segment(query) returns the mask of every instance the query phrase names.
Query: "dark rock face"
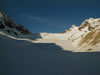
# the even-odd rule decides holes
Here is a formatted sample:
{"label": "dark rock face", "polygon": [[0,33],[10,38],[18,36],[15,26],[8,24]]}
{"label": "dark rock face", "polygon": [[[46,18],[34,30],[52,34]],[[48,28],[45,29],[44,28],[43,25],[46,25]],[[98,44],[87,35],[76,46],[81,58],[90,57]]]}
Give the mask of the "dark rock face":
{"label": "dark rock face", "polygon": [[[25,34],[31,34],[31,32],[29,32],[29,30],[20,25],[21,26],[16,26],[16,28],[20,33]],[[23,28],[24,28],[24,29],[23,30]]]}
{"label": "dark rock face", "polygon": [[5,21],[5,25],[9,27],[10,28],[14,28],[14,25],[12,21],[8,20],[9,21]]}
{"label": "dark rock face", "polygon": [[0,24],[0,29],[4,29],[5,28],[3,24],[2,23],[1,21]]}
{"label": "dark rock face", "polygon": [[17,23],[12,19],[4,13],[1,11],[0,12],[1,15],[0,18],[1,16],[0,21],[0,28],[2,31],[5,27],[6,32],[8,33],[12,33],[16,35],[20,34],[19,33],[23,35],[31,34],[31,32],[23,26],[22,25]]}
{"label": "dark rock face", "polygon": [[91,30],[90,23],[87,21],[86,21],[77,29],[80,30],[86,27],[87,25],[89,28],[89,30]]}

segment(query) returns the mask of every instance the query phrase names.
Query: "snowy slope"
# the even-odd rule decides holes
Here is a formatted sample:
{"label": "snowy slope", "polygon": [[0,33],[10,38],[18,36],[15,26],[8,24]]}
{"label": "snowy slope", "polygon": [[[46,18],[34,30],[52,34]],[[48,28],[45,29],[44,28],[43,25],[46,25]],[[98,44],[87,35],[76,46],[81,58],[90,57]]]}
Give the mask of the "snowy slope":
{"label": "snowy slope", "polygon": [[[97,42],[98,41],[100,40],[100,37],[99,37],[99,31],[100,31],[100,18],[96,19],[91,18],[84,21],[78,28],[78,29],[73,32],[74,36],[73,37],[70,37],[73,41],[74,46],[80,47],[80,48],[87,47],[87,46],[90,46],[90,47],[95,46],[96,44],[100,42]],[[96,42],[94,45],[93,42]],[[84,43],[86,46],[83,46]],[[75,32],[77,32],[76,34],[74,34]],[[76,37],[75,35],[77,35]],[[90,46],[91,44],[92,46]],[[97,38],[99,38],[97,39]],[[77,32],[78,31],[78,32]],[[91,42],[92,41],[92,42]]]}
{"label": "snowy slope", "polygon": [[[94,19],[93,18],[87,19],[83,22],[80,26],[72,25],[72,27],[67,30],[63,31],[65,32],[59,33],[32,33],[27,29],[23,26],[17,23],[3,12],[1,10],[0,13],[0,35],[7,36],[5,37],[11,38],[17,40],[23,40],[28,41],[34,43],[54,43],[59,46],[63,48],[63,50],[68,50],[76,52],[92,51],[96,50],[94,51],[100,51],[99,48],[100,50],[99,46],[100,48],[99,44],[100,44],[100,18]],[[35,40],[36,39],[38,40]]]}
{"label": "snowy slope", "polygon": [[1,10],[0,13],[0,31],[1,31],[12,34],[13,35],[17,36],[18,35],[22,35],[31,34],[31,32],[29,32],[29,30],[25,28],[25,27],[20,24],[17,23],[7,15],[3,12]]}
{"label": "snowy slope", "polygon": [[[0,64],[1,64],[0,68],[1,68],[0,72],[3,73],[0,75],[89,75],[87,74],[94,75],[100,75],[100,52],[86,53],[73,53],[69,51],[62,51],[62,48],[54,43],[33,43],[23,40],[15,40],[7,37],[0,34],[0,52],[2,52],[2,54],[0,60]],[[60,39],[59,42],[61,41]],[[62,43],[63,44],[64,40]],[[80,68],[81,66],[81,70]]]}
{"label": "snowy slope", "polygon": [[[99,42],[100,44],[100,39],[99,34],[100,36],[99,32],[100,34],[100,18],[95,19],[91,18],[86,20],[79,26],[72,25],[72,27],[62,33],[54,33],[56,34],[50,33],[41,33],[42,38],[45,39],[53,39],[66,40],[70,41],[70,42],[74,47],[78,48],[78,51],[81,51],[79,50],[83,51],[87,51],[90,50],[91,52],[92,48],[96,49],[94,48]],[[82,50],[80,49],[84,49]]]}
{"label": "snowy slope", "polygon": [[8,35],[14,36],[15,37],[24,38],[28,38],[32,39],[41,38],[40,34],[38,33],[32,33],[26,28],[20,24],[17,23],[11,18],[6,14],[4,12],[0,11],[0,32],[2,32]]}

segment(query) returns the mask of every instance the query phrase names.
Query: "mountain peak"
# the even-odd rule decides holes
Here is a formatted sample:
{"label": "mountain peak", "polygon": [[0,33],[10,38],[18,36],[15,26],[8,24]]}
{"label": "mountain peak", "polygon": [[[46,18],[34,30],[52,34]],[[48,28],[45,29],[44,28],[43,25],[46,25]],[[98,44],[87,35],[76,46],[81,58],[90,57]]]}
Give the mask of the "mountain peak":
{"label": "mountain peak", "polygon": [[[41,33],[37,35],[38,34],[32,34],[33,35],[29,36],[33,38],[33,36],[37,38],[38,37],[43,39],[58,40],[62,40],[69,41],[72,45],[74,47],[79,49],[77,50],[82,49],[86,48],[84,49],[86,50],[92,50],[89,48],[92,48],[98,44],[99,42],[100,44],[100,18],[95,19],[93,18],[88,18],[90,19],[86,19],[80,26],[72,25],[72,27],[67,30],[66,30],[62,33]],[[16,37],[20,35],[25,35],[27,36],[28,35],[32,33],[30,31],[23,26],[17,23],[12,19],[4,13],[1,11],[0,12],[0,31],[1,31],[9,35],[16,36]],[[26,36],[22,36],[24,37]]]}
{"label": "mountain peak", "polygon": [[94,19],[95,18],[90,18],[86,20],[80,25],[79,30],[84,29],[86,27],[88,27],[89,32],[90,31],[98,29],[100,29],[100,18]]}

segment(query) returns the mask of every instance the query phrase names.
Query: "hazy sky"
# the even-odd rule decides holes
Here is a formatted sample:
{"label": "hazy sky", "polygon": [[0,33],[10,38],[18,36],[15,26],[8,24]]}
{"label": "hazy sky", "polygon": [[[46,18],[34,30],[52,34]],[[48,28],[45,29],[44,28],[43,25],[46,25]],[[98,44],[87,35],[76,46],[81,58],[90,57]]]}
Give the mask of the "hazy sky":
{"label": "hazy sky", "polygon": [[35,32],[62,32],[67,29],[73,24],[78,25],[80,25],[82,21],[91,17],[95,18],[99,18],[100,16],[100,0],[0,0],[0,9],[4,11],[6,13],[16,21],[21,24],[28,28],[30,31]]}

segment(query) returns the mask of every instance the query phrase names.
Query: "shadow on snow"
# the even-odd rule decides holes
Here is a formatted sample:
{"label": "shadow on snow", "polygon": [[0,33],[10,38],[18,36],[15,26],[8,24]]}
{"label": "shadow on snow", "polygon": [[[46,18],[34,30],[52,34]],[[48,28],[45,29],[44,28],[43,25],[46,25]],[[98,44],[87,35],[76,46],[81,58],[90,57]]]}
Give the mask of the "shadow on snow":
{"label": "shadow on snow", "polygon": [[[2,67],[1,70],[3,75],[99,75],[100,73],[100,54],[99,52],[85,53],[74,53],[67,51],[63,51],[62,48],[53,43],[30,43],[26,41],[21,41],[9,39],[4,39],[2,42],[0,39],[0,46],[2,54],[1,56],[2,64],[1,63]],[[8,41],[3,41],[6,40]]]}

